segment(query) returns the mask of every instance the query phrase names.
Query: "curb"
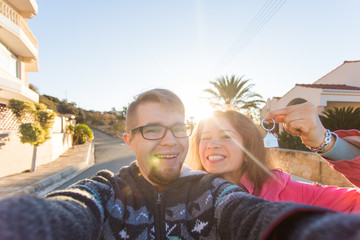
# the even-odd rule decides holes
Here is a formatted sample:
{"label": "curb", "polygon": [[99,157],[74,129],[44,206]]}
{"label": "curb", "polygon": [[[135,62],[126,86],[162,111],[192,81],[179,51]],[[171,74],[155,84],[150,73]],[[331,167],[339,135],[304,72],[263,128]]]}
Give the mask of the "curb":
{"label": "curb", "polygon": [[36,183],[32,186],[33,188],[33,193],[38,196],[43,196],[52,191],[66,182],[75,177],[92,166],[93,166],[95,162],[94,153],[94,145],[90,142],[89,147],[87,153],[86,160],[82,163],[78,165],[64,170],[50,177],[40,181]]}

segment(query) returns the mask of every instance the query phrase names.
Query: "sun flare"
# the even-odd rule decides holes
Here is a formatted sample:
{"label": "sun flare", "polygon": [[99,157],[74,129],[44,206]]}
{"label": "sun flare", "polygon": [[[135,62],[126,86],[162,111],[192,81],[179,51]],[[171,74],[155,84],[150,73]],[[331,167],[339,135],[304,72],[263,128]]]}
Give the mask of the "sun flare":
{"label": "sun flare", "polygon": [[190,120],[196,123],[197,123],[202,119],[209,117],[210,117],[215,109],[212,107],[211,107],[209,103],[203,102],[197,101],[199,102],[194,101],[187,104],[185,102],[186,114],[186,119]]}

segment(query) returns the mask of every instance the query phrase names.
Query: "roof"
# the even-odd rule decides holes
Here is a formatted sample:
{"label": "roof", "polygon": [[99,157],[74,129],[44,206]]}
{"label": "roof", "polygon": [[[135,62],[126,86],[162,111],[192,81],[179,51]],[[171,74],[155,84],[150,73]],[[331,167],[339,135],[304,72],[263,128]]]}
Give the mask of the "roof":
{"label": "roof", "polygon": [[360,60],[355,60],[351,61],[345,60],[344,63],[339,66],[322,77],[316,81],[314,82],[316,82],[322,79],[328,75],[342,67],[343,65],[351,63],[359,63],[360,61]]}
{"label": "roof", "polygon": [[306,87],[311,88],[331,89],[344,90],[360,90],[360,87],[351,86],[344,84],[296,84],[296,86]]}
{"label": "roof", "polygon": [[360,62],[360,60],[348,61],[347,62],[345,59],[344,64],[347,63],[351,63]]}

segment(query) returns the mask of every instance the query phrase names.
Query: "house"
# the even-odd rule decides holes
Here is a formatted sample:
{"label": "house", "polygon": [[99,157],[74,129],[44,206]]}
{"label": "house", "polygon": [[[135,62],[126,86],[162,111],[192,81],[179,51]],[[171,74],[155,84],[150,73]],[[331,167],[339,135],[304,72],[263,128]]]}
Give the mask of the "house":
{"label": "house", "polygon": [[0,0],[0,103],[3,108],[8,103],[9,99],[14,98],[34,102],[38,102],[39,96],[37,93],[29,89],[28,76],[28,72],[38,72],[38,44],[37,40],[31,31],[28,26],[28,20],[36,15],[38,11],[36,0]]}
{"label": "house", "polygon": [[[28,26],[28,20],[35,16],[38,11],[38,6],[36,0],[0,0],[0,177],[21,172],[30,168],[34,149],[32,145],[21,143],[19,136],[19,123],[10,109],[7,107],[9,100],[13,98],[36,103],[39,101],[39,94],[29,89],[28,72],[38,72],[38,42]],[[40,165],[54,160],[72,146],[72,136],[66,132],[67,126],[72,120],[64,116],[59,117],[57,116],[54,121],[54,125],[51,131],[51,139],[47,141],[38,148],[36,158],[36,165]]]}
{"label": "house", "polygon": [[[336,107],[340,108],[350,106],[355,108],[360,107],[360,60],[355,61],[346,61],[341,65],[318,80],[311,84],[296,84],[291,90],[281,97],[273,97],[270,101],[270,110],[281,108],[288,106],[305,102],[312,102],[317,108],[319,114],[328,109]],[[261,111],[261,116],[263,116],[266,109],[264,107]]]}

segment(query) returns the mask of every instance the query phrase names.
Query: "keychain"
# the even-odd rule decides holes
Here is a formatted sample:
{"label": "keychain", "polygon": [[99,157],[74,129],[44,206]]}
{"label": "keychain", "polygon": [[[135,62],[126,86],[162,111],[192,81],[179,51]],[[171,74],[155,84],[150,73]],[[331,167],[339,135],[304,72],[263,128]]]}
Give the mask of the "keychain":
{"label": "keychain", "polygon": [[[270,132],[275,129],[275,121],[276,120],[272,119],[273,125],[271,129],[267,129],[264,125],[265,118],[263,118],[261,122],[261,125],[266,132],[267,130],[267,133],[263,140],[264,140],[264,144],[265,148],[270,148],[279,147],[278,141],[276,136]],[[270,111],[270,99],[268,99],[267,102],[266,112]]]}

